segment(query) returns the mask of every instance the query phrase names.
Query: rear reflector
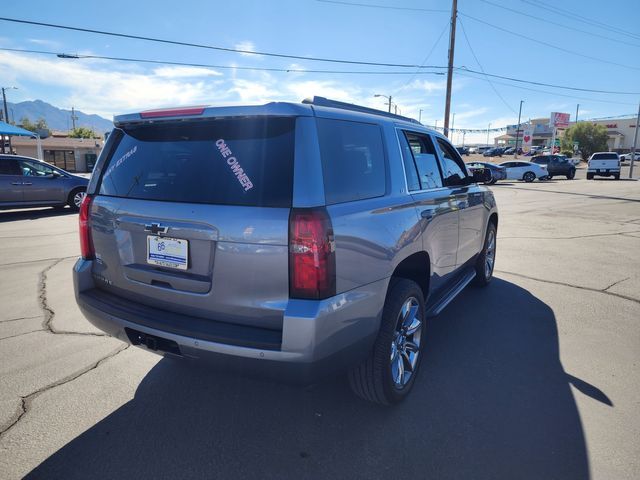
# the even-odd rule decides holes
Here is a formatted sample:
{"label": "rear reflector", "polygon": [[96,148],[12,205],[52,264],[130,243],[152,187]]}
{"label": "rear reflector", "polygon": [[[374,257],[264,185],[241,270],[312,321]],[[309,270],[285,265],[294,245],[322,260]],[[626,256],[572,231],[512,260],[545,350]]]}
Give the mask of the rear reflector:
{"label": "rear reflector", "polygon": [[290,298],[321,299],[336,295],[335,241],[330,219],[325,209],[293,209],[290,216],[289,229],[289,268]]}
{"label": "rear reflector", "polygon": [[145,111],[140,113],[142,118],[157,118],[170,117],[189,116],[202,115],[206,107],[187,107],[185,108],[177,108]]}
{"label": "rear reflector", "polygon": [[91,234],[91,230],[89,221],[89,217],[92,199],[92,196],[86,195],[83,200],[79,212],[79,229],[81,253],[82,259],[91,260],[95,258],[95,253]]}

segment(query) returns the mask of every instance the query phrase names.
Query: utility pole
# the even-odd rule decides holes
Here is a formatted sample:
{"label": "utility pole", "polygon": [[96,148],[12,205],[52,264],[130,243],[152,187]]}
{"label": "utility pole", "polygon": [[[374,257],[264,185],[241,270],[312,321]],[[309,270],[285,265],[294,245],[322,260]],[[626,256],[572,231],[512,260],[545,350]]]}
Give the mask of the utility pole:
{"label": "utility pole", "polygon": [[451,22],[450,33],[450,38],[448,56],[448,69],[446,93],[446,98],[444,120],[444,135],[449,137],[449,120],[451,97],[452,83],[454,56],[456,23],[457,15],[457,0],[452,0]]}
{"label": "utility pole", "polygon": [[[452,118],[451,126],[451,130],[453,130],[454,126],[455,118],[455,113],[453,113]],[[448,134],[447,132],[447,136],[448,138]]]}
{"label": "utility pole", "polygon": [[576,107],[575,124],[579,123],[578,122],[578,117],[579,105],[578,103]]}
{"label": "utility pole", "polygon": [[[4,121],[9,124],[8,107],[7,109],[6,93],[5,93],[7,89],[16,89],[16,87],[1,87],[3,100],[4,114]],[[9,144],[9,154],[13,153],[12,152],[11,137],[9,134],[8,138]],[[4,137],[2,137],[2,153],[5,153]]]}
{"label": "utility pole", "polygon": [[488,124],[487,133],[487,137],[486,144],[488,148],[489,146],[489,132],[491,125],[491,123]]}
{"label": "utility pole", "polygon": [[420,124],[421,122],[421,115],[423,110],[421,108],[419,111],[419,118],[418,120]]}
{"label": "utility pole", "polygon": [[72,106],[71,113],[72,127],[75,132],[76,126],[76,121],[78,118],[75,114],[74,106],[73,108]]}
{"label": "utility pole", "polygon": [[639,105],[638,112],[636,120],[634,137],[634,141],[632,149],[630,169],[629,174],[629,178],[633,178],[633,171],[635,159],[635,154],[637,146],[638,136],[638,131],[640,128],[640,103]]}
{"label": "utility pole", "polygon": [[521,114],[522,108],[523,100],[521,100],[520,103],[516,133],[516,141],[515,145],[514,158],[517,158],[518,154],[518,143],[520,131]]}

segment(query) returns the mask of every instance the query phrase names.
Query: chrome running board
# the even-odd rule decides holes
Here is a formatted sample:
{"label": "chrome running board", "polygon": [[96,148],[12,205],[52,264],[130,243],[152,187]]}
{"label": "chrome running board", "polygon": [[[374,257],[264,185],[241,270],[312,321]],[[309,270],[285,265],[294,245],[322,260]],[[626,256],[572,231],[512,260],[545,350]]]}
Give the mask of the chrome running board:
{"label": "chrome running board", "polygon": [[471,269],[463,276],[456,283],[452,289],[427,310],[427,316],[432,317],[438,315],[476,276],[475,269]]}

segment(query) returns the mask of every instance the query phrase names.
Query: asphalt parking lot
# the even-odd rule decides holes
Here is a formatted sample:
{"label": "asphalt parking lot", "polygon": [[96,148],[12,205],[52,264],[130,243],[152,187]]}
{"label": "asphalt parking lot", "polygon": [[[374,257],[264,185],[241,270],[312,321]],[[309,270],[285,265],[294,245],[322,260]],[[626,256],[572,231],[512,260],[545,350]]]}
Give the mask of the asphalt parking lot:
{"label": "asphalt parking lot", "polygon": [[186,365],[127,346],[101,333],[84,320],[74,303],[70,272],[79,250],[76,230],[77,214],[47,210],[0,212],[0,477],[5,478],[368,478],[425,478],[636,479],[640,473],[640,181],[585,180],[582,168],[575,179],[532,183],[504,182],[493,187],[500,209],[496,278],[486,290],[468,289],[429,324],[424,362],[413,395],[397,408],[385,409],[357,400],[342,378],[303,389]]}

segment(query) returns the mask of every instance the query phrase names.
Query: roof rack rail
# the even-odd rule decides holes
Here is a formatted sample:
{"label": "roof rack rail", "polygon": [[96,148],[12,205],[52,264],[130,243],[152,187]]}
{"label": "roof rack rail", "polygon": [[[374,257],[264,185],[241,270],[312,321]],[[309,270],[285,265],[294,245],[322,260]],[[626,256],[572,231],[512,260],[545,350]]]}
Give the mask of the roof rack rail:
{"label": "roof rack rail", "polygon": [[382,116],[410,122],[415,124],[422,125],[421,123],[414,119],[400,115],[394,114],[376,109],[339,101],[333,100],[319,96],[313,96],[315,97],[303,99],[302,103],[318,106],[335,108]]}

